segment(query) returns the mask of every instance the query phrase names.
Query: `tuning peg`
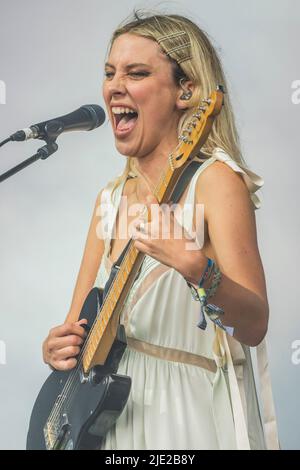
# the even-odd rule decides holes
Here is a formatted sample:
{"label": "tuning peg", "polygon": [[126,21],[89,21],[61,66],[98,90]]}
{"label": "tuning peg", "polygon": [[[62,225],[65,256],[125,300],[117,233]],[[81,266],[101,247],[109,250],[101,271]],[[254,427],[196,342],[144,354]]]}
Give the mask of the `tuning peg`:
{"label": "tuning peg", "polygon": [[210,105],[211,104],[211,100],[209,97],[208,99],[204,99],[202,102],[207,104]]}
{"label": "tuning peg", "polygon": [[191,135],[192,131],[192,123],[190,123],[183,131],[183,133],[188,133],[186,134]]}
{"label": "tuning peg", "polygon": [[187,136],[181,135],[179,136],[179,140],[180,140],[186,144],[193,144],[193,141],[188,138]]}

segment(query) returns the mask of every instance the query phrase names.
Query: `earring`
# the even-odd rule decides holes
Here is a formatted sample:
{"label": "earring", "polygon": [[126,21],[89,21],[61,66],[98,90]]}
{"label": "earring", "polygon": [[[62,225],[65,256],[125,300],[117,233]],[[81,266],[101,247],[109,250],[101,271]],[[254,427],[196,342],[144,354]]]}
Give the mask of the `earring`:
{"label": "earring", "polygon": [[188,91],[185,90],[183,86],[183,82],[185,81],[185,78],[181,78],[179,82],[181,87],[182,88],[184,92],[180,98],[182,100],[186,101],[190,100],[190,99],[192,96],[192,92],[190,90]]}
{"label": "earring", "polygon": [[192,98],[192,93],[190,90],[189,92],[185,92],[180,98],[182,100],[186,101],[190,100],[191,96]]}

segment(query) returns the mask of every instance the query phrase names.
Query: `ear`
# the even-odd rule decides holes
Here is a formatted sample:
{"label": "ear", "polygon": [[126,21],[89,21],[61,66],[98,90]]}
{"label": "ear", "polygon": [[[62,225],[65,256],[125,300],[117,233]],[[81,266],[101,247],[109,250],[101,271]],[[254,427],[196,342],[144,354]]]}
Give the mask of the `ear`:
{"label": "ear", "polygon": [[189,108],[189,101],[191,100],[185,100],[181,99],[182,95],[191,92],[193,95],[195,87],[194,84],[191,80],[182,80],[181,84],[178,85],[178,91],[177,95],[176,104],[177,109],[181,110],[185,110]]}

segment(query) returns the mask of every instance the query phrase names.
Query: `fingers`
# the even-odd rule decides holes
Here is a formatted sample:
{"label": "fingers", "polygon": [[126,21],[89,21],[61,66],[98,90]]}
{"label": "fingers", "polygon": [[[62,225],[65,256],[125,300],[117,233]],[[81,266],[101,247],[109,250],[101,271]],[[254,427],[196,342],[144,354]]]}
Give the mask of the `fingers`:
{"label": "fingers", "polygon": [[149,238],[148,231],[149,233],[149,226],[150,224],[144,221],[146,220],[142,219],[138,219],[132,223],[132,238],[136,240],[137,239],[139,239],[144,240]]}
{"label": "fingers", "polygon": [[43,345],[43,356],[46,363],[58,370],[68,370],[75,367],[77,363],[76,357],[80,352],[81,347],[87,334],[83,326],[87,324],[87,319],[82,319],[73,323],[66,323],[50,330],[49,334]]}
{"label": "fingers", "polygon": [[153,239],[155,240],[160,238],[167,239],[171,239],[173,235],[174,230],[174,226],[175,220],[173,212],[168,204],[163,204],[158,207],[156,203],[157,209],[153,213],[153,217],[151,217],[151,221],[149,223],[144,217],[139,217],[133,221],[132,225],[133,231],[133,238],[140,240],[149,240]]}
{"label": "fingers", "polygon": [[61,361],[66,360],[70,358],[75,358],[80,352],[80,347],[76,346],[71,346],[56,350],[55,350],[52,355],[52,359],[55,361]]}
{"label": "fingers", "polygon": [[75,321],[75,325],[86,325],[88,323],[87,319],[82,319],[76,322]]}
{"label": "fingers", "polygon": [[85,329],[80,325],[84,324],[82,319],[80,322],[72,323],[66,323],[50,330],[49,337],[49,338],[62,337],[68,335],[78,335],[78,336],[83,338],[85,335]]}
{"label": "fingers", "polygon": [[50,365],[55,369],[57,370],[64,371],[70,370],[76,367],[77,363],[77,359],[73,358],[68,358],[70,359],[59,361],[52,361]]}
{"label": "fingers", "polygon": [[57,337],[49,338],[48,345],[48,347],[49,351],[54,350],[62,349],[69,346],[81,346],[84,340],[80,336],[76,335],[67,335],[69,336],[61,337]]}
{"label": "fingers", "polygon": [[77,364],[77,360],[76,358],[80,352],[81,348],[78,346],[70,346],[60,349],[56,349],[48,351],[45,355],[45,362],[53,367],[58,370],[68,370],[74,368]]}

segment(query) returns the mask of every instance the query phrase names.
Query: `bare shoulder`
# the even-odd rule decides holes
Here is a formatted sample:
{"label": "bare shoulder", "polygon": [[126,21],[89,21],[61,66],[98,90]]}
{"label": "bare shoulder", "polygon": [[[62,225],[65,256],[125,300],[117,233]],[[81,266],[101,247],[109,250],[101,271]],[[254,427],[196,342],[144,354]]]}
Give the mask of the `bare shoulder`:
{"label": "bare shoulder", "polygon": [[205,205],[206,216],[209,216],[209,211],[223,208],[230,209],[230,207],[234,208],[234,206],[243,206],[248,209],[246,210],[253,211],[252,203],[249,191],[245,182],[241,174],[235,171],[225,163],[219,161],[215,161],[206,168],[204,170],[198,177],[196,185],[196,194],[197,202]]}

